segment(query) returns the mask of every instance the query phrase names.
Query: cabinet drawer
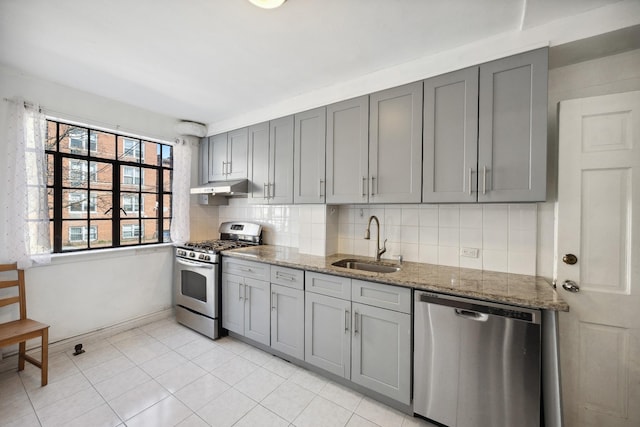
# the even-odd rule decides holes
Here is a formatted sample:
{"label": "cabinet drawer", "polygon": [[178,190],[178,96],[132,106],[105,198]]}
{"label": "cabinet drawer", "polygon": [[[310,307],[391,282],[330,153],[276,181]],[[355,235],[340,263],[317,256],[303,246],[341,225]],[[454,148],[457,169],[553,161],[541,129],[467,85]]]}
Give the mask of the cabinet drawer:
{"label": "cabinet drawer", "polygon": [[405,313],[411,314],[411,289],[402,287],[377,283],[353,279],[352,282],[352,301]]}
{"label": "cabinet drawer", "polygon": [[272,265],[270,271],[271,283],[277,284],[288,287],[304,290],[304,271],[295,269],[277,266]]}
{"label": "cabinet drawer", "polygon": [[256,262],[241,260],[233,258],[223,257],[222,264],[222,272],[269,282],[270,278],[270,265]]}
{"label": "cabinet drawer", "polygon": [[305,279],[305,290],[308,291],[347,300],[351,300],[351,279],[349,278],[341,277],[319,273],[311,272],[306,272]]}

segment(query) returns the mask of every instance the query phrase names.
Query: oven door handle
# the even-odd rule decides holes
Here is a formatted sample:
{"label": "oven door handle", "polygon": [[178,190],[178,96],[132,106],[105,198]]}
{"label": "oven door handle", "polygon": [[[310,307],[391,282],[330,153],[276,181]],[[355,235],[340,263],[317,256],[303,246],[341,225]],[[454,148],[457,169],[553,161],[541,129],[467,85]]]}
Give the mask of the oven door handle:
{"label": "oven door handle", "polygon": [[201,268],[212,269],[214,268],[214,264],[195,262],[178,258],[177,257],[176,262],[179,264],[190,267],[197,267]]}

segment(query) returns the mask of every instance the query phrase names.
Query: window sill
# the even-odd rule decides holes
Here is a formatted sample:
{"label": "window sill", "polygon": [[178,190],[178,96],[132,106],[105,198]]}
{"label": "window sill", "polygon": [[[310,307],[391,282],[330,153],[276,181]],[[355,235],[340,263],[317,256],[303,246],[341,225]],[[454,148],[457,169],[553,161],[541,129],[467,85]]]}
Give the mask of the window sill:
{"label": "window sill", "polygon": [[[173,248],[174,243],[163,243],[150,245],[113,248],[103,249],[88,251],[54,254],[51,255],[51,265],[64,264],[115,258],[135,256],[141,254],[147,254],[157,252],[163,252],[169,250],[168,248]],[[35,265],[34,263],[33,267],[44,267],[47,265]]]}

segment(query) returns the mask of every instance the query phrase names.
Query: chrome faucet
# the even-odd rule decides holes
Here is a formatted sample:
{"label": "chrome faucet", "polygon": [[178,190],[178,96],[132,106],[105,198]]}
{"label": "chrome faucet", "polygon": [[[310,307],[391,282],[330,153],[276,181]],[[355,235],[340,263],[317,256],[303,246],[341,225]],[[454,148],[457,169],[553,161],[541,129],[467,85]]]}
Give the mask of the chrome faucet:
{"label": "chrome faucet", "polygon": [[366,230],[364,239],[369,240],[370,238],[370,228],[372,220],[375,220],[377,227],[377,239],[376,254],[376,258],[375,256],[376,261],[380,261],[380,256],[386,252],[386,245],[387,239],[384,240],[382,249],[380,246],[380,224],[378,218],[374,215],[370,216]]}

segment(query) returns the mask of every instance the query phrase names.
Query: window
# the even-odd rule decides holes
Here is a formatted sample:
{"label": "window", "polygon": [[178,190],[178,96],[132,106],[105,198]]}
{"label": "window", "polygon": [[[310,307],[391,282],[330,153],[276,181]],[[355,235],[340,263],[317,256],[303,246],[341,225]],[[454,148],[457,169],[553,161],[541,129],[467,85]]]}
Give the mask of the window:
{"label": "window", "polygon": [[137,238],[139,237],[141,233],[140,232],[141,230],[139,225],[131,224],[126,224],[122,226],[122,239],[130,239]]}
{"label": "window", "polygon": [[89,236],[89,240],[93,241],[97,240],[98,231],[97,233],[97,227],[93,226],[88,229],[84,226],[74,226],[69,228],[69,242],[86,242]]}
{"label": "window", "polygon": [[97,181],[97,164],[94,162],[90,162],[78,160],[70,160],[69,165],[69,180],[74,183],[80,184],[88,180],[95,182]]}
{"label": "window", "polygon": [[72,150],[80,150],[87,151],[87,142],[89,139],[89,145],[90,151],[97,152],[97,134],[93,133],[88,134],[88,130],[80,128],[73,128],[69,130],[69,148]]}
{"label": "window", "polygon": [[169,232],[172,213],[172,162],[173,149],[171,145],[130,137],[111,132],[73,125],[48,119],[46,152],[48,169],[47,176],[50,216],[50,227],[54,253],[169,242]]}
{"label": "window", "polygon": [[87,198],[86,193],[69,193],[69,212],[74,213],[84,213],[88,212],[87,208],[89,208],[89,212],[94,213],[96,212],[97,200],[97,195],[92,194],[89,199],[89,205],[87,202]]}
{"label": "window", "polygon": [[122,138],[123,144],[123,156],[128,157],[132,157],[132,158],[144,160],[141,151],[141,142],[138,140],[124,137]]}
{"label": "window", "polygon": [[128,166],[123,166],[123,184],[137,185],[141,184],[140,173],[140,168]]}

